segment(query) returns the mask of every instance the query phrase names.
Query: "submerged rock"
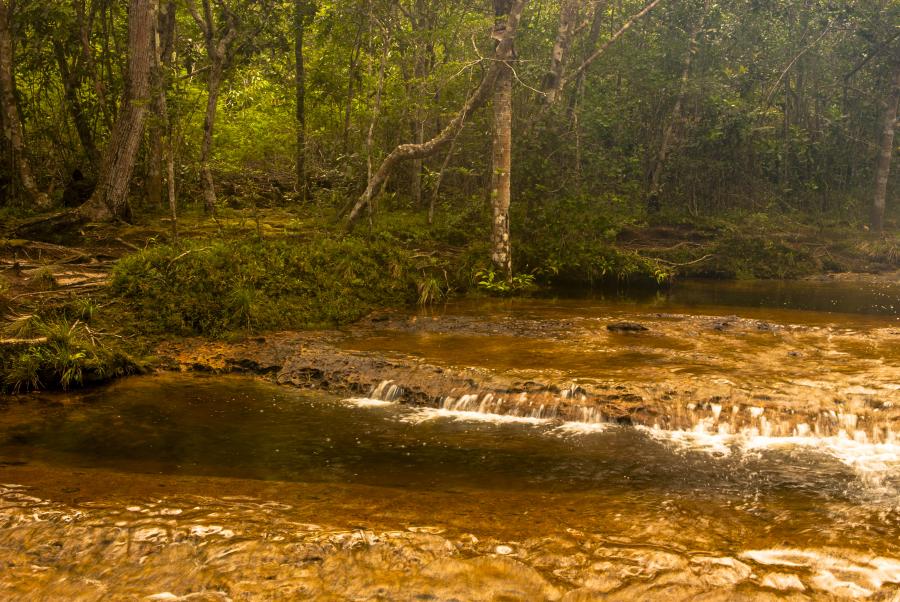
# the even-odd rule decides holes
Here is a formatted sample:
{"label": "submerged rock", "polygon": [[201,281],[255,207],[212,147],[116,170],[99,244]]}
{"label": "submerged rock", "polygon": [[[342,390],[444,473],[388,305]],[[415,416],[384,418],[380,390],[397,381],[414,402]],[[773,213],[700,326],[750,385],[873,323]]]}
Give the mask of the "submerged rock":
{"label": "submerged rock", "polygon": [[650,329],[639,323],[633,322],[618,322],[609,324],[605,327],[611,332],[624,333],[645,332]]}

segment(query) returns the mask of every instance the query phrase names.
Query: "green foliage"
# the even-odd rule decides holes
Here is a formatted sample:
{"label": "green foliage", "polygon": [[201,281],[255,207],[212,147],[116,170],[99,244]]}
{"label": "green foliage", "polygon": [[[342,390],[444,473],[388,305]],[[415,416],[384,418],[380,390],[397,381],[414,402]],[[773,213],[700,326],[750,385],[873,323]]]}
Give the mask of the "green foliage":
{"label": "green foliage", "polygon": [[316,236],[306,240],[291,239],[188,242],[181,245],[153,247],[121,259],[114,271],[111,291],[122,298],[151,332],[224,336],[231,332],[333,326],[352,322],[379,307],[435,300],[439,295],[433,285],[421,286],[417,281],[422,275],[414,256],[386,235],[368,240],[351,236],[343,238]]}
{"label": "green foliage", "polygon": [[524,266],[544,282],[582,286],[591,286],[605,283],[630,281],[662,284],[668,281],[673,273],[655,260],[646,258],[633,251],[617,248],[616,240],[618,233],[637,219],[624,198],[616,194],[594,199],[586,196],[545,198],[535,202],[527,215],[514,214],[515,239],[520,241],[514,252],[515,264]]}
{"label": "green foliage", "polygon": [[81,320],[70,321],[61,312],[45,317],[32,315],[21,317],[6,326],[4,334],[9,337],[32,342],[0,347],[0,390],[16,393],[24,391],[42,389],[63,389],[106,381],[139,370],[137,363],[123,350],[118,342],[111,342],[109,335],[96,332]]}
{"label": "green foliage", "polygon": [[476,271],[474,275],[475,284],[478,289],[489,294],[500,296],[507,296],[519,294],[533,290],[536,288],[534,275],[521,273],[512,275],[508,279],[491,268]]}

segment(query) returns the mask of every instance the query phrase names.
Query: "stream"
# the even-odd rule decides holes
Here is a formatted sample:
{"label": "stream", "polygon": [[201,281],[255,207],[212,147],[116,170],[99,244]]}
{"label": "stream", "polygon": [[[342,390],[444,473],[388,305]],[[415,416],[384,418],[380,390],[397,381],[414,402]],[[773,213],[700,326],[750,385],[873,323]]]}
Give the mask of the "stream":
{"label": "stream", "polygon": [[[182,352],[185,371],[130,378],[89,392],[19,396],[0,400],[0,597],[12,600],[789,600],[836,599],[900,600],[900,284],[828,281],[797,283],[685,283],[666,295],[462,301],[436,310],[390,314],[346,330],[281,344],[316,356],[327,338],[330,366],[302,371],[282,357],[272,369],[255,355],[249,375],[199,372],[201,347]],[[210,365],[249,366],[247,359],[220,348],[202,351]],[[621,330],[621,324],[640,324],[646,331]],[[260,340],[257,347],[271,350],[276,339]]]}

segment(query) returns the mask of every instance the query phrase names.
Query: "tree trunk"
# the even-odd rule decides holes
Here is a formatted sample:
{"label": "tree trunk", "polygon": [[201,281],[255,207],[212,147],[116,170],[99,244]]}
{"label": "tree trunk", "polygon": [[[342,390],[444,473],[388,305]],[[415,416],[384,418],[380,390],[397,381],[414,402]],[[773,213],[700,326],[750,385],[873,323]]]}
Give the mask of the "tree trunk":
{"label": "tree trunk", "polygon": [[[608,0],[603,0],[596,3],[590,30],[587,37],[584,48],[584,54],[581,58],[582,62],[593,52],[596,47],[602,32],[603,18],[608,4]],[[575,115],[577,104],[582,94],[584,85],[585,72],[583,71],[577,75],[573,91],[569,99],[567,114],[570,120],[575,121],[576,117]]]}
{"label": "tree trunk", "polygon": [[99,168],[100,162],[100,155],[95,143],[91,128],[77,92],[77,89],[81,79],[77,74],[70,71],[64,45],[59,40],[54,40],[53,45],[55,55],[60,73],[68,108],[81,144],[91,166],[95,170]]}
{"label": "tree trunk", "polygon": [[656,212],[660,210],[660,198],[662,175],[672,147],[674,133],[676,125],[681,118],[682,109],[687,92],[692,64],[697,47],[697,40],[702,27],[703,17],[692,30],[680,80],[679,90],[669,118],[665,124],[660,145],[650,172],[648,191],[645,200],[647,211]]}
{"label": "tree trunk", "polygon": [[72,0],[76,15],[83,71],[90,76],[97,99],[97,104],[103,117],[103,122],[107,129],[112,129],[112,118],[106,96],[105,88],[98,72],[90,40],[91,30],[96,10],[97,2],[93,3],[90,16],[85,14],[84,0]]}
{"label": "tree trunk", "polygon": [[212,154],[213,138],[217,108],[229,45],[233,42],[237,35],[233,13],[226,11],[228,22],[226,35],[217,38],[215,19],[211,0],[202,0],[203,15],[199,13],[193,0],[187,0],[186,5],[194,20],[203,33],[210,69],[207,84],[207,103],[204,121],[204,134],[201,148],[200,167],[200,178],[206,213],[214,214],[217,201],[214,181],[210,166]]}
{"label": "tree trunk", "polygon": [[372,114],[367,134],[366,143],[367,179],[371,179],[373,172],[373,154],[375,131],[381,114],[383,90],[385,81],[386,69],[391,42],[391,38],[386,38],[383,42],[382,56],[380,61]]}
{"label": "tree trunk", "polygon": [[577,80],[582,77],[586,71],[610,46],[630,29],[633,25],[646,16],[664,0],[652,0],[641,10],[633,15],[614,33],[598,48],[591,52],[573,72],[567,76],[564,76],[558,85],[559,90],[563,88],[571,81],[573,77]]}
{"label": "tree trunk", "polygon": [[562,0],[560,11],[557,36],[552,52],[549,70],[545,75],[542,87],[546,95],[547,102],[551,103],[555,102],[556,96],[560,90],[559,86],[562,82],[563,72],[568,52],[575,30],[578,13],[578,0]]}
{"label": "tree trunk", "polygon": [[342,137],[342,154],[347,155],[349,151],[349,145],[350,129],[352,122],[353,106],[356,90],[355,85],[357,77],[357,72],[362,46],[362,22],[358,26],[353,52],[351,52],[348,67],[348,73],[347,92]]}
{"label": "tree trunk", "polygon": [[149,203],[153,206],[164,206],[163,199],[167,158],[169,154],[166,147],[171,145],[169,120],[167,102],[167,93],[169,86],[168,70],[172,65],[176,19],[176,6],[172,0],[163,0],[159,7],[159,16],[157,28],[158,36],[158,43],[156,48],[153,80],[154,91],[153,110],[153,119],[151,123],[150,146],[146,191]]}
{"label": "tree trunk", "polygon": [[0,108],[3,112],[4,135],[14,156],[13,159],[19,181],[30,202],[38,208],[47,208],[50,204],[49,197],[39,190],[26,154],[22,123],[15,96],[12,35],[10,29],[8,0],[0,0]]}
{"label": "tree trunk", "polygon": [[200,161],[200,171],[202,192],[204,201],[204,207],[207,213],[214,214],[217,202],[215,186],[210,164],[212,154],[213,138],[217,107],[223,74],[223,66],[217,55],[213,57],[208,80],[207,97],[207,104],[205,113]]}
{"label": "tree trunk", "polygon": [[[411,192],[413,207],[421,207],[423,203],[422,173],[424,165],[423,159],[417,158],[412,161],[411,176]],[[417,121],[414,125],[415,140],[416,144],[422,144],[425,140],[425,124],[420,113]]]}
{"label": "tree trunk", "polygon": [[295,51],[295,79],[296,101],[295,122],[296,132],[295,170],[295,189],[301,196],[302,201],[306,200],[308,190],[306,172],[306,130],[304,41],[306,21],[311,9],[307,0],[295,0],[294,11]]}
{"label": "tree trunk", "polygon": [[872,230],[879,233],[883,231],[887,188],[894,151],[894,140],[898,109],[900,102],[900,62],[895,67],[891,92],[890,92],[884,114],[880,150],[876,172],[876,181],[874,198],[872,210]]}
{"label": "tree trunk", "polygon": [[491,197],[492,205],[492,261],[496,269],[502,273],[508,282],[512,276],[509,213],[511,196],[512,130],[512,70],[505,64],[496,80],[493,101],[493,130],[492,177]]}
{"label": "tree trunk", "polygon": [[513,0],[505,26],[496,30],[495,35],[499,40],[494,57],[478,87],[468,98],[462,108],[441,132],[432,139],[421,144],[402,144],[396,147],[383,161],[369,181],[366,189],[356,202],[344,208],[341,214],[349,210],[348,228],[360,217],[361,212],[380,191],[386,181],[396,167],[404,161],[431,156],[450,144],[461,127],[473,113],[483,106],[491,97],[496,80],[503,69],[508,69],[499,57],[504,57],[511,53],[521,14],[528,0]]}
{"label": "tree trunk", "polygon": [[126,98],[119,116],[113,128],[104,156],[96,190],[90,200],[78,209],[80,215],[89,219],[130,218],[128,195],[131,178],[143,135],[147,112],[151,102],[151,72],[155,50],[154,45],[156,30],[156,0],[130,0],[128,15],[128,58]]}
{"label": "tree trunk", "polygon": [[163,166],[165,170],[166,193],[172,224],[172,236],[174,241],[178,239],[177,211],[177,201],[175,189],[174,148],[171,122],[168,109],[167,96],[170,81],[169,76],[174,58],[174,49],[177,8],[174,0],[165,0],[160,9],[160,17],[158,21],[158,43],[155,50],[154,79],[155,94],[154,99],[154,110],[156,117],[155,129],[157,134],[153,137],[151,163],[155,198],[151,197],[156,204],[162,204]]}
{"label": "tree trunk", "polygon": [[439,196],[442,182],[454,153],[459,135],[466,124],[463,124],[452,139],[451,143],[440,169],[437,174],[431,194],[428,216],[428,221],[429,225],[433,225],[436,205]]}

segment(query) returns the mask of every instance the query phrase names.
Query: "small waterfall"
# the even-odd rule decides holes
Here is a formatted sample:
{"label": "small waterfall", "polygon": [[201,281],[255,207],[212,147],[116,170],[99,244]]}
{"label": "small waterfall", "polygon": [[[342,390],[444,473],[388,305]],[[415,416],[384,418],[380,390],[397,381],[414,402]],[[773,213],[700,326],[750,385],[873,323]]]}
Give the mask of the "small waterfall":
{"label": "small waterfall", "polygon": [[379,383],[372,391],[369,395],[370,400],[371,399],[388,402],[393,402],[398,401],[403,394],[403,389],[391,380],[387,380]]}
{"label": "small waterfall", "polygon": [[744,437],[783,438],[817,438],[840,437],[864,444],[894,444],[900,441],[900,433],[890,421],[871,414],[859,414],[847,411],[823,410],[812,413],[802,413],[790,409],[772,408],[736,404],[726,408],[720,403],[711,402],[702,404],[688,403],[683,406],[684,410],[680,412],[677,405],[673,407],[671,412],[647,426],[660,430],[692,432],[698,434]]}
{"label": "small waterfall", "polygon": [[558,418],[558,411],[559,401],[546,394],[534,394],[530,395],[526,393],[500,394],[492,392],[474,393],[439,398],[437,406],[441,409],[454,412],[469,412],[546,420]]}
{"label": "small waterfall", "polygon": [[[616,423],[633,424],[661,438],[675,439],[687,443],[691,440],[703,440],[721,450],[738,443],[744,445],[775,445],[791,443],[814,445],[816,441],[844,441],[858,445],[879,446],[900,446],[900,422],[878,412],[826,410],[807,412],[781,407],[764,407],[726,398],[716,398],[702,402],[691,401],[688,394],[649,401],[627,393],[604,396],[575,384],[564,387],[549,386],[526,391],[478,390],[463,388],[451,390],[446,395],[433,397],[415,395],[415,387],[403,386],[392,380],[383,380],[374,387],[368,397],[370,404],[405,401],[445,413],[466,414],[468,419],[499,417],[535,422],[555,422],[567,424],[575,431],[596,432]],[[622,399],[629,403],[620,407]]]}

